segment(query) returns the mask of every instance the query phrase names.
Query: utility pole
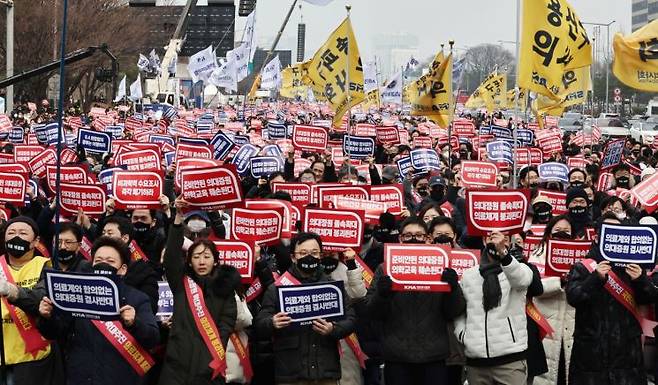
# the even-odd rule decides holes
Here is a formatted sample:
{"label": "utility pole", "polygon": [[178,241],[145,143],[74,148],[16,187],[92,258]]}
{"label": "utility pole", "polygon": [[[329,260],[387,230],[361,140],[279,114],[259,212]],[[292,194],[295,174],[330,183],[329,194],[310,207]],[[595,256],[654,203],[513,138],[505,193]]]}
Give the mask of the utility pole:
{"label": "utility pole", "polygon": [[605,108],[605,112],[608,112],[609,108],[609,84],[610,60],[610,26],[616,22],[616,20],[613,20],[607,24],[603,23],[597,23],[583,22],[582,24],[586,25],[603,26],[607,28],[607,39],[605,47],[606,47],[605,59],[606,73],[606,87]]}
{"label": "utility pole", "polygon": [[[7,11],[7,16],[6,45],[6,77],[8,78],[14,75],[14,5],[13,0],[0,0],[0,4],[6,5]],[[9,85],[6,89],[5,111],[9,113],[13,110],[14,92],[13,85]]]}

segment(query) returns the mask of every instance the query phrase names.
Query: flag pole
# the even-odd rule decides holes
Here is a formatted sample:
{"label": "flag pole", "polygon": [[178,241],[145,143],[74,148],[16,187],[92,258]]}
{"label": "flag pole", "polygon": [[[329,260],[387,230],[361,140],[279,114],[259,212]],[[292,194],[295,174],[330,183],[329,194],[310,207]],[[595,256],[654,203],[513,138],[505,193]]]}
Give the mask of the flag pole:
{"label": "flag pole", "polygon": [[[346,62],[346,75],[347,93],[348,113],[347,129],[346,136],[350,136],[352,131],[351,126],[351,117],[352,113],[351,100],[351,83],[350,74],[351,70],[350,63],[350,44],[352,43],[349,39],[349,34],[348,34]],[[351,171],[350,147],[348,145],[347,150],[348,160],[348,176]],[[345,7],[347,15],[347,20],[350,21],[351,5],[347,4]],[[343,141],[345,144],[345,136]]]}
{"label": "flag pole", "polygon": [[[448,157],[448,161],[449,169],[452,170],[452,143],[451,139],[452,135],[452,122],[454,121],[454,117],[456,109],[456,99],[454,95],[454,89],[451,96],[453,100],[453,111],[452,115],[453,119],[449,122],[448,129],[448,148],[449,152]],[[449,40],[450,52],[451,59],[452,65],[450,69],[451,73],[451,82],[453,81],[452,76],[454,72],[454,58],[452,57],[453,53],[454,40]],[[459,90],[459,83],[457,87]],[[458,146],[459,148],[459,141]]]}
{"label": "flag pole", "polygon": [[[519,65],[517,64],[515,80],[515,90],[514,113],[514,121],[512,126],[513,130],[513,142],[512,161],[513,187],[515,190],[518,186],[517,163],[515,157],[515,151],[517,144],[518,131],[519,105]],[[516,17],[516,49],[517,63],[520,63],[520,29],[521,7],[521,0],[517,0]]]}

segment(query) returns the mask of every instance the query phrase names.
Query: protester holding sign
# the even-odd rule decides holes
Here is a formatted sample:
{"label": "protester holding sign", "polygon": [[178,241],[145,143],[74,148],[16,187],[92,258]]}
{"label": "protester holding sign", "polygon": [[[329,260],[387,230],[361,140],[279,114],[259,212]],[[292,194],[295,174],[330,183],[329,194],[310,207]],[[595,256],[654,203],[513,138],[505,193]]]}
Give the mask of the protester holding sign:
{"label": "protester holding sign", "polygon": [[567,190],[566,201],[566,206],[568,210],[568,215],[570,220],[573,225],[573,232],[575,236],[584,236],[587,228],[592,226],[591,203],[584,189],[579,187],[575,187]]}
{"label": "protester holding sign", "polygon": [[7,255],[0,257],[0,296],[2,296],[2,312],[3,328],[2,332],[5,358],[9,377],[17,385],[40,384],[63,384],[62,371],[58,358],[52,350],[51,345],[37,330],[37,321],[18,307],[9,303],[8,299],[17,297],[19,292],[18,288],[30,289],[36,284],[44,269],[50,266],[49,259],[35,255],[35,248],[39,240],[39,232],[36,222],[28,217],[18,216],[6,222],[4,233],[4,248]]}
{"label": "protester holding sign", "polygon": [[[568,376],[569,384],[607,384],[611,385],[638,384],[647,382],[642,351],[641,335],[646,332],[642,324],[643,320],[637,312],[636,304],[648,304],[658,300],[658,289],[638,265],[630,264],[623,268],[612,267],[610,262],[603,260],[598,251],[598,246],[594,242],[588,259],[575,264],[569,273],[566,288],[567,302],[576,309],[576,317],[573,346]],[[612,212],[602,215],[599,223],[620,224],[619,220]]]}
{"label": "protester holding sign", "polygon": [[226,265],[219,265],[219,257],[215,245],[206,239],[198,239],[187,248],[187,253],[183,255],[183,211],[188,204],[180,198],[175,201],[176,215],[169,231],[164,258],[165,273],[174,297],[173,322],[159,384],[184,384],[193,383],[222,384],[226,375],[226,347],[230,336],[234,330],[238,313],[235,294],[240,282],[240,275],[234,267]]}
{"label": "protester holding sign", "polygon": [[456,320],[455,334],[464,345],[467,359],[467,376],[470,383],[502,383],[512,385],[525,385],[528,372],[525,357],[528,346],[525,309],[527,290],[533,279],[532,269],[513,258],[510,252],[509,238],[497,231],[487,236],[485,250],[482,254],[480,265],[469,269],[464,272],[461,283],[466,301],[466,314]]}
{"label": "protester holding sign", "polygon": [[[256,330],[259,334],[272,337],[275,363],[275,382],[287,384],[300,384],[312,383],[320,385],[335,384],[341,377],[340,359],[338,349],[338,341],[349,336],[354,330],[355,315],[351,306],[346,300],[343,311],[345,315],[343,319],[331,322],[321,318],[313,320],[311,325],[291,325],[291,317],[279,309],[277,287],[273,285],[266,289],[263,301],[263,306],[256,318],[255,324]],[[319,236],[313,233],[300,233],[292,240],[290,248],[294,263],[287,273],[302,284],[329,281],[321,262],[322,242]]]}
{"label": "protester holding sign", "polygon": [[[90,381],[96,384],[140,384],[143,377],[154,364],[147,352],[159,342],[159,330],[147,296],[143,293],[125,284],[119,278],[120,305],[118,321],[102,321],[83,318],[74,318],[69,314],[61,313],[54,309],[52,301],[47,297],[43,298],[39,306],[40,321],[39,328],[48,338],[65,340],[66,344],[62,347],[66,357],[67,383],[72,385]],[[128,268],[130,253],[126,246],[116,239],[101,237],[95,242],[91,252],[93,268],[95,274],[124,276]]]}
{"label": "protester holding sign", "polygon": [[[385,274],[382,264],[375,271],[375,277],[368,293],[368,309],[372,317],[382,322],[382,346],[385,363],[384,379],[387,385],[410,384],[439,384],[446,383],[448,377],[445,362],[450,353],[447,323],[464,312],[465,304],[461,289],[457,281],[457,274],[453,269],[445,268],[442,273],[441,280],[449,285],[451,292],[400,292],[392,290],[393,283],[390,276]],[[430,240],[425,222],[417,218],[409,218],[400,225],[400,241],[405,244],[429,244]]]}

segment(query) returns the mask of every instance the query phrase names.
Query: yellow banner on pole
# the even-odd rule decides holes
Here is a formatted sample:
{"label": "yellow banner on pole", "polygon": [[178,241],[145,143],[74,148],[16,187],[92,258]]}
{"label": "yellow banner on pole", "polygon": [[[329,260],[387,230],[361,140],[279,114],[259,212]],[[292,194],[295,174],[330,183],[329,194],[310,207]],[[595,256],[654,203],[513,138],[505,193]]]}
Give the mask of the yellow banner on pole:
{"label": "yellow banner on pole", "polygon": [[586,31],[579,18],[566,0],[525,0],[523,7],[523,28],[519,63],[518,86],[559,101],[559,96],[563,88],[561,83],[563,76],[567,71],[591,65],[592,61],[592,53],[591,44]]}
{"label": "yellow banner on pole", "polygon": [[492,113],[496,110],[507,108],[507,79],[506,74],[498,74],[497,71],[487,76],[487,77],[471,96],[465,105],[466,108],[473,109],[486,107],[489,113]]}
{"label": "yellow banner on pole", "polygon": [[297,97],[305,96],[307,91],[307,86],[304,81],[304,77],[307,71],[308,62],[295,64],[282,70],[281,74],[282,76],[282,83],[279,92],[282,97],[293,99]]}
{"label": "yellow banner on pole", "polygon": [[646,25],[633,33],[627,37],[623,37],[620,32],[615,35],[613,44],[615,53],[613,67],[613,73],[624,84],[635,89],[651,92],[658,92],[658,19]]}
{"label": "yellow banner on pole", "polygon": [[411,115],[416,116],[426,116],[431,119],[436,121],[441,127],[446,127],[449,123],[453,114],[452,73],[452,53],[437,67],[432,68],[428,76],[422,78],[415,82],[416,86],[417,95],[411,103]]}
{"label": "yellow banner on pole", "polygon": [[343,115],[352,107],[362,102],[365,98],[364,89],[364,74],[357,44],[349,18],[346,18],[337,29],[333,32],[325,43],[315,54],[309,63],[307,77],[313,85],[314,92],[321,89],[323,94],[331,108],[335,111],[334,126],[341,124]]}

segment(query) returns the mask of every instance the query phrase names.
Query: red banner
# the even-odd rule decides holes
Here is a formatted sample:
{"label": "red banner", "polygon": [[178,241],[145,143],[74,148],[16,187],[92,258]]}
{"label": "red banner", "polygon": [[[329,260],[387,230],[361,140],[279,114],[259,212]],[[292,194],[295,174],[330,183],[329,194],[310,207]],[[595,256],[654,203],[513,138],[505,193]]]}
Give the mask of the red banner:
{"label": "red banner", "polygon": [[44,147],[37,145],[14,145],[14,161],[18,163],[27,163],[33,158],[40,154],[44,151]]}
{"label": "red banner", "polygon": [[308,208],[304,211],[303,226],[303,231],[316,233],[321,237],[324,249],[330,251],[341,251],[347,248],[360,249],[364,230],[364,214],[361,212],[348,211],[332,209],[314,209]]}
{"label": "red banner", "polygon": [[348,185],[338,186],[321,186],[317,186],[319,207],[324,208],[329,208],[333,207],[333,199],[337,197],[364,200],[370,199],[366,187]]}
{"label": "red banner", "polygon": [[267,209],[271,209],[280,210],[282,214],[282,221],[283,219],[281,238],[287,239],[291,238],[292,233],[296,232],[296,223],[299,219],[299,211],[294,209],[292,203],[283,200],[273,199],[249,199],[245,201],[245,208],[250,209],[258,209],[262,210]]}
{"label": "red banner", "polygon": [[182,171],[186,170],[219,167],[223,166],[223,162],[215,160],[201,159],[196,159],[188,158],[186,159],[182,159],[176,162],[176,170],[174,178],[175,186],[179,189],[181,189],[181,177]]}
{"label": "red banner", "polygon": [[15,206],[24,206],[25,199],[28,183],[28,179],[27,174],[21,173],[16,173],[0,172],[0,202],[7,203],[11,202]]}
{"label": "red banner", "polygon": [[390,145],[400,144],[400,135],[397,127],[392,126],[390,127],[377,127],[376,132],[376,138],[377,142],[384,144],[392,144]]}
{"label": "red banner", "polygon": [[464,271],[472,267],[479,265],[480,257],[480,250],[460,249],[452,249],[449,253],[449,267],[455,270],[460,281],[462,277],[464,272]]}
{"label": "red banner", "polygon": [[377,136],[376,129],[377,129],[375,125],[370,124],[358,123],[360,124],[356,124],[355,129],[354,135],[358,136],[362,136],[375,137]]}
{"label": "red banner", "polygon": [[498,173],[498,169],[496,165],[490,162],[472,161],[462,161],[461,176],[461,180],[465,187],[496,187],[497,185],[496,181]]}
{"label": "red banner", "polygon": [[50,148],[42,151],[37,155],[28,161],[28,164],[32,172],[32,175],[38,178],[42,178],[46,176],[47,165],[51,165],[56,164],[57,159],[57,155],[54,149]]}
{"label": "red banner", "polygon": [[221,264],[229,265],[235,267],[238,271],[241,277],[242,282],[248,284],[252,282],[254,272],[253,272],[255,260],[253,248],[247,243],[242,241],[213,241],[219,254],[219,259]]}
{"label": "red banner", "polygon": [[394,184],[388,185],[369,186],[369,192],[370,200],[387,203],[388,208],[388,212],[394,215],[400,215],[404,206],[404,196],[402,186],[401,184]]}
{"label": "red banner", "polygon": [[193,144],[179,143],[176,148],[176,152],[175,159],[178,160],[186,158],[203,159],[213,159],[213,152],[211,146]]}
{"label": "red banner", "polygon": [[452,133],[460,137],[471,137],[475,136],[475,125],[471,122],[467,120],[457,120],[453,122]]}
{"label": "red banner", "polygon": [[105,212],[106,193],[104,187],[96,185],[67,183],[61,183],[59,196],[60,200],[60,205],[63,211],[71,215],[77,214],[78,209],[82,209],[85,214],[91,216],[99,216]]}
{"label": "red banner", "polygon": [[448,283],[441,281],[443,271],[449,264],[449,252],[445,247],[438,245],[416,244],[384,244],[384,273],[390,276],[393,283],[392,290],[399,291],[422,291],[449,292],[451,289]]}
{"label": "red banner", "polygon": [[570,169],[579,168],[577,169],[585,170],[586,166],[591,163],[585,159],[581,157],[569,157],[567,161],[567,164]]}
{"label": "red banner", "polygon": [[566,275],[575,263],[586,259],[591,247],[591,241],[567,240],[549,239],[547,243],[547,259],[545,269],[546,276],[561,276]]}
{"label": "red banner", "polygon": [[466,190],[466,197],[468,235],[485,235],[490,232],[497,231],[505,232],[511,234],[522,230],[525,222],[529,201],[529,190],[510,190],[504,191],[492,189],[487,189],[483,190]]}
{"label": "red banner", "polygon": [[647,211],[651,212],[655,211],[656,207],[654,207],[658,205],[658,173],[651,176],[635,186],[630,190],[632,195],[637,198],[639,202],[647,208]]}
{"label": "red banner", "polygon": [[[606,172],[601,172],[597,181],[597,191],[599,191],[604,192],[612,188],[613,184],[614,176],[612,173]],[[639,184],[635,186],[638,188]]]}
{"label": "red banner", "polygon": [[543,163],[543,158],[544,156],[542,150],[538,148],[530,148],[531,165],[537,166]]}
{"label": "red banner", "polygon": [[163,180],[161,175],[155,172],[143,171],[115,171],[113,174],[112,191],[112,195],[115,201],[116,208],[121,209],[142,209],[159,208],[160,204],[159,200],[162,195],[163,187]]}
{"label": "red banner", "polygon": [[[60,166],[60,182],[75,184],[84,184],[88,182],[88,176],[86,170],[79,166]],[[56,188],[57,166],[55,165],[48,165],[46,168],[46,178],[49,188],[52,193],[55,193]]]}
{"label": "red banner", "polygon": [[386,203],[369,199],[359,199],[340,196],[334,196],[332,199],[332,207],[343,210],[358,210],[364,212],[366,223],[371,224],[378,224],[380,215],[387,211],[388,207]]}
{"label": "red banner", "polygon": [[323,151],[326,149],[328,140],[328,134],[325,128],[320,127],[301,125],[295,125],[293,129],[292,140],[293,146],[298,149]]}
{"label": "red banner", "polygon": [[566,205],[566,193],[540,189],[537,195],[538,196],[546,197],[550,201],[552,208],[552,212],[553,216],[556,216],[564,214],[568,211]]}
{"label": "red banner", "polygon": [[215,210],[233,206],[242,202],[243,198],[241,188],[241,184],[234,165],[228,165],[213,168],[193,169],[186,169],[181,172],[181,193],[186,201],[192,206],[197,209],[208,210]]}
{"label": "red banner", "polygon": [[231,237],[240,240],[261,245],[269,245],[277,243],[281,237],[283,222],[283,215],[281,210],[270,209],[266,210],[261,210],[234,208],[231,215]]}
{"label": "red banner", "polygon": [[514,151],[514,158],[518,168],[520,169],[527,166],[531,165],[531,154],[530,149],[526,148],[516,148],[512,151]]}
{"label": "red banner", "polygon": [[129,171],[157,171],[161,170],[161,160],[159,152],[157,152],[151,149],[143,149],[145,150],[140,150],[124,152],[118,155],[114,165],[125,165]]}
{"label": "red banner", "polygon": [[303,183],[280,183],[278,182],[273,184],[272,188],[274,193],[281,191],[289,193],[292,199],[292,204],[299,206],[304,206],[308,205],[311,201],[311,185]]}
{"label": "red banner", "polygon": [[418,136],[413,139],[413,143],[412,147],[415,148],[432,148],[432,138],[427,136]]}

